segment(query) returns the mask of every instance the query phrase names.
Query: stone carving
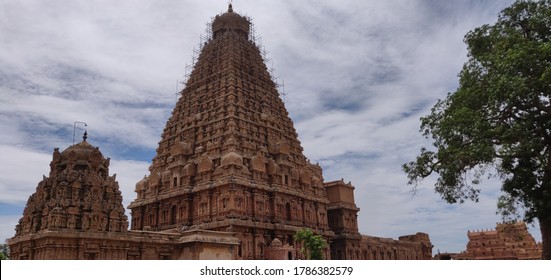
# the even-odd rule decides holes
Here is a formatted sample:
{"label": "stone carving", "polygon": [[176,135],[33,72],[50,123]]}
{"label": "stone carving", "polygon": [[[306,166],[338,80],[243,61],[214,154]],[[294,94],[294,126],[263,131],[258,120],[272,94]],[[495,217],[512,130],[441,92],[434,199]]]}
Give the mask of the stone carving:
{"label": "stone carving", "polygon": [[199,173],[203,173],[207,172],[212,171],[213,167],[213,162],[209,157],[205,156],[200,161],[198,165],[197,172]]}
{"label": "stone carving", "polygon": [[[54,149],[51,164],[50,177],[44,177],[37,187],[35,194],[30,196],[22,218],[17,226],[20,230],[16,232],[16,236],[26,233],[37,232],[48,229],[88,229],[96,226],[96,230],[106,230],[107,225],[98,218],[90,220],[90,216],[85,211],[96,211],[100,216],[109,213],[117,213],[116,220],[127,221],[122,204],[122,197],[118,188],[118,183],[111,177],[105,179],[97,172],[101,169],[107,171],[109,167],[109,161],[105,159],[99,149],[83,141],[72,146],[60,153],[58,148]],[[119,227],[118,231],[126,231],[126,228]],[[103,199],[103,194],[108,194],[105,201]]]}

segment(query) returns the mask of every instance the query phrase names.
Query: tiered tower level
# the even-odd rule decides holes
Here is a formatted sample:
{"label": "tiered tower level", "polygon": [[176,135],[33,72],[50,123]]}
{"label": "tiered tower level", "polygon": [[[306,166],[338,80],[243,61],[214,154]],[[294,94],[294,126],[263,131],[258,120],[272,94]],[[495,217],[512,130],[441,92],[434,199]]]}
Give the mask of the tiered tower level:
{"label": "tiered tower level", "polygon": [[212,23],[212,37],[202,46],[202,50],[177,103],[166,125],[148,176],[136,184],[137,199],[130,205],[133,230],[152,230],[156,231],[198,229],[236,232],[241,244],[237,257],[248,258],[264,258],[264,248],[274,241],[287,245],[293,245],[292,235],[301,227],[307,227],[327,237],[333,236],[333,232],[329,229],[327,215],[329,202],[324,186],[321,166],[311,164],[305,156],[293,125],[275,84],[263,60],[260,50],[249,34],[251,26],[249,19],[233,12],[231,4],[227,12],[215,17]]}

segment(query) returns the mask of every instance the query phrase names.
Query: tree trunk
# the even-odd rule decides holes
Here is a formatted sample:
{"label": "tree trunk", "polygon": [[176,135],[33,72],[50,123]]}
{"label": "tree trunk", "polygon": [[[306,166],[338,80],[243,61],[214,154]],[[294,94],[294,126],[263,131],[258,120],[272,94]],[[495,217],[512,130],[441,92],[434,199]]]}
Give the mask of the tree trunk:
{"label": "tree trunk", "polygon": [[542,238],[542,259],[547,260],[551,260],[551,216],[548,216],[543,218],[539,218],[540,230],[541,230]]}

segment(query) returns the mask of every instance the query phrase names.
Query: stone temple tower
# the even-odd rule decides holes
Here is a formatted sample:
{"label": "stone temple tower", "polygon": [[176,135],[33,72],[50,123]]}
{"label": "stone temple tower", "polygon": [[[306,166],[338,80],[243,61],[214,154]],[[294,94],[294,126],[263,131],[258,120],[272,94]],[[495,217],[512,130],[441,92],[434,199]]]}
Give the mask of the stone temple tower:
{"label": "stone temple tower", "polygon": [[49,177],[44,177],[37,187],[36,191],[29,199],[23,215],[16,229],[16,236],[56,229],[104,231],[117,232],[126,232],[128,227],[127,218],[124,214],[121,193],[115,176],[109,176],[109,158],[105,159],[98,148],[87,143],[85,134],[83,141],[68,148],[60,153],[58,149],[54,150]]}
{"label": "stone temple tower", "polygon": [[109,176],[109,158],[105,158],[98,148],[86,142],[86,132],[82,142],[71,146],[60,153],[59,148],[54,149],[48,177],[44,176],[43,180],[39,182],[35,193],[29,197],[21,219],[16,227],[16,233],[9,243],[12,250],[14,259],[94,259],[100,256],[99,248],[89,248],[93,241],[102,240],[104,249],[102,257],[110,259],[118,259],[127,257],[121,249],[120,240],[109,240],[111,237],[127,233],[128,223],[123,206],[121,192],[115,175]]}
{"label": "stone temple tower", "polygon": [[394,239],[359,234],[357,219],[359,208],[355,205],[354,186],[341,180],[325,183],[320,165],[313,164],[305,157],[292,122],[252,35],[251,20],[232,11],[231,3],[227,12],[215,17],[211,24],[211,31],[170,118],[167,122],[147,176],[136,184],[137,197],[128,207],[131,211],[131,230],[122,205],[122,197],[115,176],[109,176],[109,160],[84,137],[83,141],[64,150],[54,149],[49,177],[44,177],[28,201],[13,238],[8,240],[12,259],[267,259],[278,260],[304,258],[293,237],[299,229],[308,228],[325,238],[329,244],[324,253],[324,259],[431,259],[432,247],[428,234],[419,232]]}
{"label": "stone temple tower", "polygon": [[310,163],[304,155],[294,127],[275,84],[268,71],[260,51],[250,34],[251,24],[249,19],[234,12],[230,4],[227,12],[215,17],[212,23],[212,36],[202,47],[199,57],[162,134],[156,154],[150,167],[150,174],[136,184],[137,199],[131,203],[131,229],[161,231],[196,229],[235,232],[241,243],[237,258],[264,259],[269,254],[286,252],[290,258],[295,254],[292,237],[299,228],[307,227],[328,238],[334,235],[328,226],[327,209],[329,202],[323,183],[322,169],[319,165]]}

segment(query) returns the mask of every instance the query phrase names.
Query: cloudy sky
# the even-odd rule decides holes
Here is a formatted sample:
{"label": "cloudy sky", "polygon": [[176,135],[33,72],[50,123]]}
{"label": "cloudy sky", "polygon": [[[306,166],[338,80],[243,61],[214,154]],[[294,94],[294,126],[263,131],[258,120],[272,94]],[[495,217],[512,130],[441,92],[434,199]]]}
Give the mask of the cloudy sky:
{"label": "cloudy sky", "polygon": [[[275,74],[285,85],[285,103],[294,122],[307,157],[322,165],[326,182],[343,178],[356,186],[355,197],[359,208],[359,230],[364,234],[395,238],[420,231],[429,233],[435,250],[457,252],[465,249],[467,230],[492,228],[502,218],[495,214],[499,183],[485,180],[479,203],[468,202],[462,205],[447,205],[433,190],[434,177],[424,180],[414,196],[400,165],[413,160],[421,147],[431,145],[419,134],[419,118],[427,114],[436,101],[457,88],[457,75],[467,58],[463,37],[468,31],[483,24],[496,22],[498,12],[511,4],[510,0],[465,0],[443,1],[432,0],[354,1],[272,1],[234,0],[234,10],[251,17],[270,60],[267,64],[275,69]],[[88,123],[89,142],[99,147],[105,156],[111,157],[111,173],[116,173],[127,206],[135,197],[134,186],[146,173],[166,121],[176,101],[174,93],[182,88],[186,66],[192,63],[193,48],[198,46],[206,24],[215,15],[227,9],[227,1],[147,0],[18,1],[0,0],[0,240],[11,237],[27,200],[44,174],[48,174],[53,147],[64,149],[72,144],[74,121]],[[538,227],[530,227],[536,240],[542,240]],[[83,133],[81,125],[77,130],[77,141]]]}

